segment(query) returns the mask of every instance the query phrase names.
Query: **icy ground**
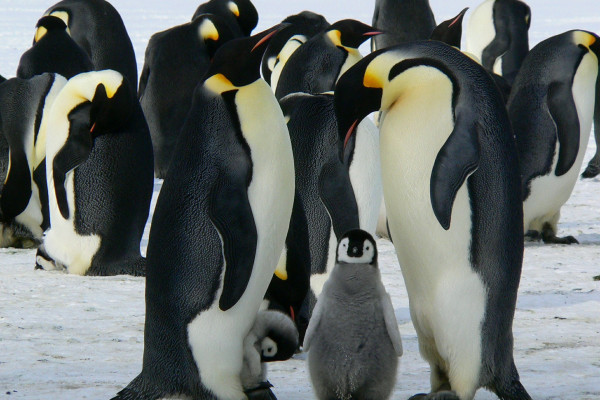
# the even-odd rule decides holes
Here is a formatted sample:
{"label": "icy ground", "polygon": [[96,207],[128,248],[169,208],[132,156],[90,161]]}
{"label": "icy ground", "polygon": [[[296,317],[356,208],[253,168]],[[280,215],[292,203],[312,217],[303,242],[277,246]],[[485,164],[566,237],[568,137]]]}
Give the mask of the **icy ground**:
{"label": "icy ground", "polygon": [[[0,253],[0,399],[109,399],[140,372],[142,364],[144,311],[144,279],[129,277],[90,278],[33,270],[34,250],[2,249]],[[593,277],[600,274],[600,179],[578,181],[571,199],[563,208],[559,234],[576,236],[582,244],[570,246],[527,244],[517,310],[514,321],[515,357],[522,382],[534,399],[587,400],[600,399],[600,282],[594,282]],[[379,240],[380,262],[384,282],[392,297],[401,331],[405,352],[401,360],[393,399],[406,399],[411,395],[428,389],[428,366],[418,355],[416,334],[410,321],[407,296],[393,247],[387,241]],[[140,71],[145,47],[151,34],[188,20],[200,1],[163,0],[112,0],[113,4],[121,13],[133,42]],[[54,1],[30,0],[0,0],[0,73],[6,77],[14,76],[20,55],[30,46],[36,21]],[[530,35],[532,45],[547,37],[570,29],[579,28],[600,32],[600,7],[597,0],[529,0],[533,14]],[[258,29],[267,28],[288,15],[307,9],[322,13],[331,21],[351,17],[370,23],[374,0],[254,0],[261,17]],[[289,361],[271,365],[269,377],[280,400],[305,400],[313,397],[303,356]],[[431,0],[438,21],[449,18],[466,6],[476,7],[478,1]],[[480,389],[475,399],[495,399],[492,394]],[[584,166],[596,149],[592,139]],[[155,187],[155,198],[161,186],[158,180]]]}

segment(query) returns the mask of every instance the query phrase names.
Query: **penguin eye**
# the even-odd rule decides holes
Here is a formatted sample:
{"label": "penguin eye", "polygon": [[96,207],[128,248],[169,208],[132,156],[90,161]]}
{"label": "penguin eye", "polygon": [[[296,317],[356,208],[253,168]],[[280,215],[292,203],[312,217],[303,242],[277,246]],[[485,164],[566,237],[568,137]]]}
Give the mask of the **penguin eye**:
{"label": "penguin eye", "polygon": [[371,249],[370,248],[368,245],[366,248],[367,251]]}
{"label": "penguin eye", "polygon": [[345,248],[347,247],[347,244],[345,243],[341,245]]}

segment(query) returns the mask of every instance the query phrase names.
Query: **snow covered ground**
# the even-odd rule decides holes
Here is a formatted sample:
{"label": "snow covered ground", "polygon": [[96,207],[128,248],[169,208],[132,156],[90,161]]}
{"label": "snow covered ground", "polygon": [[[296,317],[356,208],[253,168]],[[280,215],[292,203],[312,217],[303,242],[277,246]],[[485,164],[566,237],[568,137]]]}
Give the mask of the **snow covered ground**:
{"label": "snow covered ground", "polygon": [[[34,250],[2,249],[0,253],[0,399],[108,399],[138,374],[142,366],[144,310],[144,279],[124,276],[97,278],[70,276],[62,273],[33,271]],[[600,283],[592,280],[600,272],[600,179],[579,181],[570,200],[563,208],[559,234],[575,235],[580,241],[581,245],[565,246],[527,244],[517,310],[514,321],[515,357],[522,382],[534,399],[588,400],[600,399]],[[428,391],[428,366],[418,355],[416,334],[410,320],[407,297],[394,250],[389,242],[379,240],[380,264],[385,285],[392,296],[406,352],[402,358],[393,399],[405,399],[414,393]],[[121,13],[134,45],[140,71],[146,44],[152,33],[188,21],[199,2],[184,0],[113,0],[113,4]],[[0,73],[6,77],[14,76],[20,55],[30,46],[36,21],[53,2],[38,0],[0,0]],[[600,32],[600,7],[597,0],[529,0],[533,15],[530,36],[532,45],[547,37],[570,29],[579,28]],[[307,9],[322,13],[331,21],[351,17],[370,23],[374,0],[254,0],[261,18],[258,29],[268,28],[288,15]],[[313,399],[304,358],[300,357],[270,366],[269,376],[279,400]],[[479,1],[430,0],[438,21],[452,17],[465,6],[475,7]],[[481,389],[475,397],[479,400],[496,398],[491,394]],[[596,150],[592,139],[584,166]],[[158,180],[155,187],[155,199],[161,186]]]}

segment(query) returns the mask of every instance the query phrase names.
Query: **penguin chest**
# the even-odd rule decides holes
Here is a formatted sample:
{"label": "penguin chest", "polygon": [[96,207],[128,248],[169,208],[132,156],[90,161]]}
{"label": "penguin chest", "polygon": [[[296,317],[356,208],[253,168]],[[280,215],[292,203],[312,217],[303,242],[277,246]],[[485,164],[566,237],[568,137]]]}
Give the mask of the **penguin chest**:
{"label": "penguin chest", "polygon": [[341,67],[339,75],[336,79],[336,83],[343,74],[350,68],[362,59],[362,55],[360,53],[357,49],[348,47],[344,47],[347,53],[346,58],[344,62]]}
{"label": "penguin chest", "polygon": [[[468,23],[466,33],[466,51],[475,55],[481,60],[483,51],[493,40],[495,38],[496,34],[494,23],[493,10],[495,0],[487,0],[477,7],[471,16]],[[494,67],[494,72],[498,73],[495,65]]]}
{"label": "penguin chest", "polygon": [[384,196],[390,230],[409,295],[411,315],[418,331],[430,337],[437,329],[440,310],[453,309],[459,304],[468,306],[471,311],[469,325],[477,328],[483,317],[485,301],[485,289],[478,275],[473,271],[470,259],[472,216],[469,196],[466,183],[459,189],[453,204],[450,229],[444,231],[434,214],[430,197],[430,178],[437,154],[448,138],[454,127],[452,104],[452,89],[449,79],[434,80],[436,86],[413,93],[408,92],[393,105],[383,117],[381,132],[381,156]]}
{"label": "penguin chest", "polygon": [[598,60],[593,54],[589,53],[583,57],[573,79],[572,93],[576,108],[580,127],[579,132],[570,132],[574,135],[579,135],[579,148],[575,162],[568,172],[560,176],[555,175],[560,145],[557,139],[550,173],[536,178],[530,182],[530,194],[524,203],[525,232],[529,229],[540,230],[543,224],[557,214],[564,203],[568,200],[577,181],[587,147],[591,130],[595,103],[595,92],[589,89],[594,87],[598,74]]}
{"label": "penguin chest", "polygon": [[288,60],[291,56],[302,44],[306,42],[307,38],[303,35],[295,35],[289,39],[281,50],[273,64],[272,72],[270,85],[274,93],[276,91],[277,85],[283,69]]}

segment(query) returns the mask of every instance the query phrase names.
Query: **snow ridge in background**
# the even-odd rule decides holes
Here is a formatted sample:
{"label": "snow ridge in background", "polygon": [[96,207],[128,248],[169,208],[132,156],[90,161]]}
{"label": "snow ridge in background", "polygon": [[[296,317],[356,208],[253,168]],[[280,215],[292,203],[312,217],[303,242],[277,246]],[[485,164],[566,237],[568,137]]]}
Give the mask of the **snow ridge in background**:
{"label": "snow ridge in background", "polygon": [[[71,276],[58,272],[33,271],[35,250],[0,249],[0,399],[108,399],[130,382],[142,369],[144,316],[144,279],[125,276],[98,278]],[[600,284],[592,279],[600,270],[600,179],[578,181],[571,198],[562,210],[559,235],[574,235],[581,241],[580,245],[567,246],[527,244],[513,330],[515,338],[515,359],[523,384],[534,399],[588,400],[600,399]],[[418,354],[416,334],[410,320],[406,292],[393,247],[389,242],[379,239],[380,266],[384,283],[392,298],[404,345],[393,399],[403,399],[429,389],[429,367]],[[142,68],[145,48],[152,33],[189,21],[200,1],[165,0],[112,0],[113,4],[121,14],[133,43],[140,72]],[[0,74],[8,78],[14,76],[21,54],[30,47],[36,22],[53,1],[29,0],[0,0]],[[537,0],[527,2],[532,9],[531,46],[548,37],[572,29],[585,29],[600,33],[600,7],[596,0]],[[353,18],[371,23],[374,0],[254,0],[261,19],[256,31],[268,28],[287,16],[306,9],[321,13],[331,22],[345,18]],[[301,356],[286,362],[270,363],[269,376],[279,400],[302,400],[314,398],[304,360]],[[456,15],[464,6],[477,7],[479,1],[462,1],[430,0],[438,22]],[[496,399],[491,393],[479,390],[476,400]],[[594,153],[596,147],[591,139],[584,166]],[[162,181],[156,180],[153,207]],[[142,244],[144,253],[148,235],[147,230]],[[361,48],[366,55],[367,45]]]}

